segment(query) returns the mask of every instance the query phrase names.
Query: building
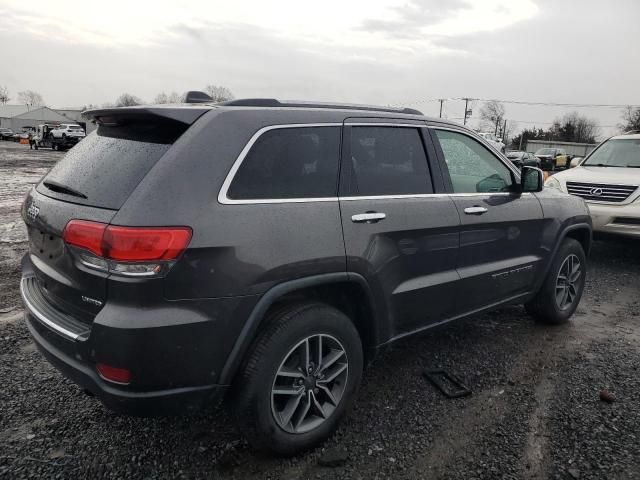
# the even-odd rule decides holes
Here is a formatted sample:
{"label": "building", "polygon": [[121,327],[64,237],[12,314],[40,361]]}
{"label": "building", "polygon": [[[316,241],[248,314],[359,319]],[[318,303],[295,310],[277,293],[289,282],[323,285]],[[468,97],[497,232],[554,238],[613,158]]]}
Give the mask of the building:
{"label": "building", "polygon": [[64,109],[58,110],[47,107],[30,107],[27,105],[0,105],[0,127],[5,128],[10,128],[15,132],[19,132],[28,127],[34,127],[40,124],[49,123],[57,124],[60,123],[79,123],[88,134],[96,128],[94,124],[81,117],[81,110],[69,109]]}

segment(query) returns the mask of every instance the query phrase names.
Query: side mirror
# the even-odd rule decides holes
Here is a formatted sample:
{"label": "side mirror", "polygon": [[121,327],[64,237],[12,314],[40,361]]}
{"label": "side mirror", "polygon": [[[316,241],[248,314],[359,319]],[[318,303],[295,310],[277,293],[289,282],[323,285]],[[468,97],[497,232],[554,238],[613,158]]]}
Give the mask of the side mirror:
{"label": "side mirror", "polygon": [[570,167],[573,168],[579,165],[582,160],[582,158],[580,157],[575,157],[571,160],[570,165]]}
{"label": "side mirror", "polygon": [[523,166],[521,170],[521,192],[539,192],[543,190],[544,184],[544,174],[542,170],[534,167],[527,166]]}

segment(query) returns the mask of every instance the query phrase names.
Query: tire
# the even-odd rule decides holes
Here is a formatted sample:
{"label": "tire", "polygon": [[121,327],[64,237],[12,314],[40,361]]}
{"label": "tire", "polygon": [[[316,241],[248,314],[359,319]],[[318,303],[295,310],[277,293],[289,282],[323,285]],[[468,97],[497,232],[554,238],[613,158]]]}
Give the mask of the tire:
{"label": "tire", "polygon": [[[537,322],[549,324],[561,324],[566,322],[574,313],[580,301],[584,288],[587,270],[586,256],[580,243],[573,238],[565,238],[554,259],[542,286],[534,298],[524,306]],[[562,281],[561,277],[576,277],[571,282],[573,286],[568,286],[566,281]],[[566,298],[564,292],[568,292]],[[566,299],[568,303],[562,303]],[[565,288],[561,290],[563,284]]]}
{"label": "tire", "polygon": [[[343,416],[355,399],[362,375],[363,365],[362,345],[357,330],[348,317],[338,310],[323,303],[301,303],[286,306],[276,311],[266,319],[267,325],[252,346],[242,369],[235,381],[231,397],[232,405],[240,430],[254,448],[284,456],[290,456],[317,446],[334,432]],[[309,358],[317,360],[309,367],[315,372],[304,377],[299,368],[306,347],[310,353]],[[319,343],[323,352],[322,361],[317,361]],[[335,380],[328,379],[336,374]],[[326,416],[323,420],[320,411]]]}

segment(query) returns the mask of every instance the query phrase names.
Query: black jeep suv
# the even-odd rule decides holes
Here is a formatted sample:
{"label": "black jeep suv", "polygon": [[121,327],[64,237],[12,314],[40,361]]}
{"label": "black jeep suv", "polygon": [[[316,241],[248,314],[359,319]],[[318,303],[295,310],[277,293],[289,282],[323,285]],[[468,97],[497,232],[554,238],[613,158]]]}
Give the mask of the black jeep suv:
{"label": "black jeep suv", "polygon": [[330,435],[356,396],[364,366],[384,347],[401,338],[489,308],[522,302],[536,319],[550,323],[564,322],[574,313],[583,291],[592,224],[584,200],[542,187],[542,172],[529,166],[520,171],[472,131],[454,123],[426,118],[414,110],[341,105],[290,103],[261,99],[212,104],[113,108],[88,112],[99,128],[77,145],[28,193],[22,212],[29,231],[29,253],[23,258],[21,287],[28,327],[40,350],[58,369],[113,410],[141,415],[193,409],[226,395],[249,442],[260,448],[287,455],[312,447]]}

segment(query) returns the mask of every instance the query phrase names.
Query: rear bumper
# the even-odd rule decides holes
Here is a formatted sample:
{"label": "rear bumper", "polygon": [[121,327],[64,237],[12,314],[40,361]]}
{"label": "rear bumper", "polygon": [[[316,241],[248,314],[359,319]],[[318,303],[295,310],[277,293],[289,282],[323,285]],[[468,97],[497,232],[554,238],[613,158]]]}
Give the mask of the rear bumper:
{"label": "rear bumper", "polygon": [[591,203],[587,202],[592,219],[594,232],[625,236],[640,239],[640,203],[638,201],[625,205],[612,205]]}
{"label": "rear bumper", "polygon": [[[92,393],[112,410],[133,415],[150,416],[188,412],[219,401],[228,389],[228,385],[221,385],[218,380],[246,317],[254,302],[247,297],[170,301],[156,296],[145,303],[130,284],[128,297],[119,291],[120,302],[108,301],[92,322],[73,318],[48,301],[46,290],[38,291],[32,283],[34,267],[27,253],[22,262],[23,278],[20,286],[26,313],[26,323],[35,343],[47,360],[71,380]],[[131,373],[131,384],[121,385],[103,379],[96,371],[97,362],[117,368],[127,368]]]}
{"label": "rear bumper", "polygon": [[25,318],[27,326],[37,347],[46,359],[66,377],[81,387],[95,395],[108,408],[119,413],[144,417],[187,413],[191,411],[196,411],[207,405],[218,403],[223,398],[227,388],[226,386],[212,385],[140,392],[128,391],[112,385],[101,379],[91,366],[74,358],[55,345],[46,338],[46,333],[42,332],[43,327],[30,313],[26,313]]}

